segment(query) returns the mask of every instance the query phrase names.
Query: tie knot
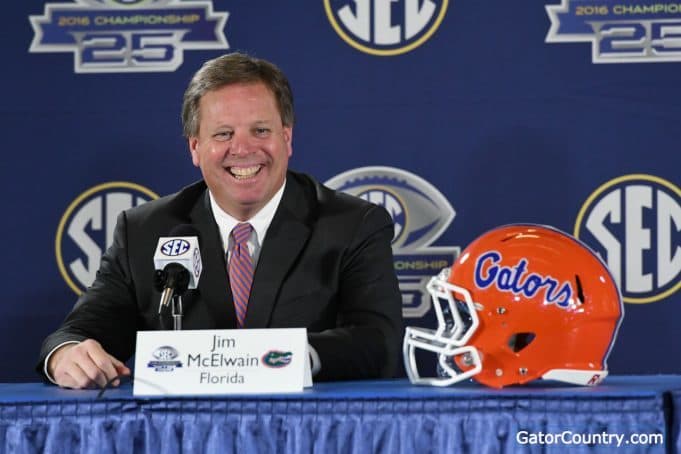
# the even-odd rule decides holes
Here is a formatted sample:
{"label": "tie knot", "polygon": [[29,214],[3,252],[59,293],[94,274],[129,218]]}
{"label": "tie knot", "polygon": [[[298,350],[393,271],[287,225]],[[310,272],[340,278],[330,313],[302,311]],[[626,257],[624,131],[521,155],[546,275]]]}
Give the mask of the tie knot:
{"label": "tie knot", "polygon": [[239,223],[234,227],[232,231],[232,235],[234,239],[236,244],[241,244],[245,243],[248,239],[253,229],[250,223]]}

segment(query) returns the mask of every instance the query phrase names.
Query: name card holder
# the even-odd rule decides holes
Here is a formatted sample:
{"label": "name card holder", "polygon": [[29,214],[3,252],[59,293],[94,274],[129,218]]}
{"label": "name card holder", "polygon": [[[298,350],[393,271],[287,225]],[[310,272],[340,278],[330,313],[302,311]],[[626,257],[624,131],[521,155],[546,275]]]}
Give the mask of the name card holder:
{"label": "name card holder", "polygon": [[173,395],[261,394],[301,392],[305,386],[312,386],[306,328],[282,328],[274,329],[156,331],[139,331],[137,335],[133,396]]}

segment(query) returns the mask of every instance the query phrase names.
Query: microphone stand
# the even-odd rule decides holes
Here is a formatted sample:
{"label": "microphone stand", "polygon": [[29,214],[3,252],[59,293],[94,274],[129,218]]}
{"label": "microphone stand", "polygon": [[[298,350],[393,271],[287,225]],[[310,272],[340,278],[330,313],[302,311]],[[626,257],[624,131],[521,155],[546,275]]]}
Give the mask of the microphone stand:
{"label": "microphone stand", "polygon": [[172,313],[174,325],[173,324],[173,329],[178,331],[182,329],[182,319],[183,315],[182,298],[180,294],[174,294],[172,301]]}
{"label": "microphone stand", "polygon": [[170,304],[173,320],[174,330],[182,330],[182,320],[183,314],[182,295],[187,289],[190,278],[188,271],[180,265],[175,263],[171,263],[165,266],[163,270],[156,270],[154,277],[154,285],[157,290],[161,292],[158,311],[160,325],[163,329],[163,308]]}

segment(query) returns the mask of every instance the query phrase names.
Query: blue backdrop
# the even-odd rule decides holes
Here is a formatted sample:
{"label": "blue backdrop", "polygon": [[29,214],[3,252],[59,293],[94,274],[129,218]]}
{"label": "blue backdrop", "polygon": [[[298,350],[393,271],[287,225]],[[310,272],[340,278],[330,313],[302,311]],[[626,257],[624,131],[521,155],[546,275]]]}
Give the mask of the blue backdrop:
{"label": "blue backdrop", "polygon": [[[681,52],[678,37],[681,13],[671,1],[617,1],[337,0],[310,2],[199,0],[66,0],[61,3],[28,0],[7,3],[8,14],[2,31],[3,89],[1,111],[6,159],[1,171],[6,216],[1,228],[7,254],[1,269],[9,292],[0,306],[0,347],[4,361],[0,381],[36,379],[33,367],[42,338],[59,324],[94,271],[118,210],[173,191],[201,177],[190,161],[179,118],[182,94],[191,76],[205,60],[235,49],[274,61],[287,73],[294,90],[297,118],[291,167],[369,197],[372,190],[396,201],[394,216],[411,234],[395,246],[396,256],[412,255],[412,263],[443,263],[485,230],[508,222],[534,222],[552,225],[579,236],[603,256],[620,282],[627,312],[609,363],[612,373],[681,373],[677,328],[681,299],[681,95],[678,89]],[[429,324],[431,313],[416,281],[409,283],[403,278],[407,324]]]}

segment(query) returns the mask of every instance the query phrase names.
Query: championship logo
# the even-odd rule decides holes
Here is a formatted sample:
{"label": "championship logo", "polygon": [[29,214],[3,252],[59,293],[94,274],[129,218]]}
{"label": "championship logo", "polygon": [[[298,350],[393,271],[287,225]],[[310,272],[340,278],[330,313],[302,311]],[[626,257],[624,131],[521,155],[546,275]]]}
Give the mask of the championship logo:
{"label": "championship logo", "polygon": [[112,243],[117,216],[124,210],[157,198],[157,194],[146,188],[133,183],[123,182],[111,182],[98,185],[89,189],[77,197],[69,206],[60,220],[55,241],[56,260],[61,274],[70,288],[79,295],[94,281],[103,253]]}
{"label": "championship logo", "polygon": [[681,288],[681,189],[670,182],[652,175],[634,174],[619,177],[605,183],[592,193],[581,208],[575,224],[574,235],[592,247],[605,261],[619,287],[625,303],[650,303],[669,297]]}
{"label": "championship logo", "polygon": [[157,372],[171,372],[176,368],[182,368],[182,362],[176,359],[179,355],[179,353],[173,346],[163,346],[156,349],[152,354],[155,359],[148,362],[147,367],[152,368]]}
{"label": "championship logo", "polygon": [[74,56],[74,69],[76,73],[145,72],[174,71],[183,63],[183,50],[227,49],[228,45],[224,32],[225,24],[228,16],[228,12],[214,12],[212,1],[202,0],[187,1],[175,0],[75,0],[70,3],[46,3],[44,16],[29,16],[34,32],[34,37],[28,52],[72,52]]}
{"label": "championship logo", "polygon": [[590,42],[592,46],[592,63],[633,63],[681,61],[681,44],[679,40],[679,29],[681,25],[681,2],[668,0],[638,0],[634,2],[627,0],[611,1],[589,0],[562,0],[559,5],[547,5],[546,8],[551,24],[546,40],[547,43],[575,42]]}
{"label": "championship logo", "polygon": [[421,45],[431,37],[441,24],[448,7],[448,0],[324,0],[324,6],[327,17],[335,31],[347,44],[365,53],[380,56],[389,56],[402,54],[410,51]]}
{"label": "championship logo", "polygon": [[398,276],[403,304],[403,316],[413,318],[422,317],[430,308],[430,295],[426,288],[428,281],[442,269],[451,267],[460,251],[460,247],[436,247],[430,246],[447,228],[455,216],[455,211],[445,197],[430,183],[414,174],[397,168],[376,166],[359,168],[348,171],[334,177],[325,183],[329,187],[348,193],[384,207],[390,214],[394,223],[395,235],[392,243],[395,269]]}

